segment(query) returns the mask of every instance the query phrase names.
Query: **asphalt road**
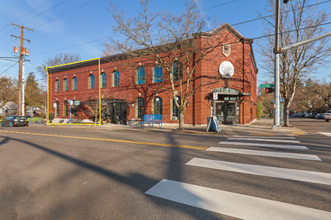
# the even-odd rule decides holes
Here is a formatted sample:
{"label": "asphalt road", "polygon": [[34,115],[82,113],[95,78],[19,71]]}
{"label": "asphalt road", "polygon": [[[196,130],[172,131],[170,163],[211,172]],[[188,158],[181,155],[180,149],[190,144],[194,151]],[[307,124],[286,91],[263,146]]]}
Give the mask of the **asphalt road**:
{"label": "asphalt road", "polygon": [[[331,132],[331,124],[321,120],[297,118],[290,121],[296,126],[308,132],[308,136],[299,136],[286,142],[286,138],[265,137],[266,139],[250,137],[256,140],[242,140],[246,137],[231,137],[240,139],[230,139],[223,135],[202,135],[178,134],[163,132],[115,131],[104,130],[43,127],[0,127],[0,219],[274,219],[289,211],[288,219],[302,219],[301,213],[307,219],[331,219],[331,137],[317,132]],[[244,154],[239,150],[251,150],[250,153],[287,153],[316,156],[321,160],[311,160]],[[210,146],[225,151],[233,148],[234,152],[217,152],[206,150]],[[236,142],[244,144],[254,143],[263,144],[268,147],[245,145],[232,145]],[[282,168],[271,175],[265,168]],[[283,146],[304,146],[308,149],[286,148]],[[293,173],[284,177],[290,169]],[[231,142],[227,144],[218,144],[223,141]],[[281,147],[268,146],[275,143]],[[312,171],[301,174],[300,171]],[[216,163],[218,167],[211,168]],[[201,161],[207,162],[203,166]],[[257,165],[252,167],[246,165]]]}

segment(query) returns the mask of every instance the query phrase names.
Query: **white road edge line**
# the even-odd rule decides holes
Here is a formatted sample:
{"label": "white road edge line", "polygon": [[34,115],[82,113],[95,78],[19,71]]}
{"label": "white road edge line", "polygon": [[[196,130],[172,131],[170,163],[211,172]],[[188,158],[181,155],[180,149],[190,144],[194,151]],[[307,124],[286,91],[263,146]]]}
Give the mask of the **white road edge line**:
{"label": "white road edge line", "polygon": [[322,161],[318,156],[314,155],[303,154],[291,153],[274,152],[268,151],[246,150],[248,149],[227,148],[215,147],[210,147],[206,150],[208,151],[217,152],[230,153],[241,154],[252,155],[261,156],[274,157],[285,158],[300,159],[307,160]]}
{"label": "white road edge line", "polygon": [[294,140],[284,140],[268,139],[261,139],[245,138],[230,138],[232,137],[226,139],[231,140],[242,140],[257,141],[272,142],[281,142],[296,143],[300,143],[300,141]]}
{"label": "white road edge line", "polygon": [[302,149],[309,150],[306,146],[294,145],[271,144],[254,143],[240,142],[220,141],[219,144],[234,145],[255,146],[262,147],[280,148],[297,149]]}
{"label": "white road edge line", "polygon": [[157,197],[194,207],[234,217],[247,220],[280,220],[278,219],[287,220],[317,220],[315,219],[324,220],[330,220],[331,212],[285,203],[261,198],[240,194],[215,189],[164,179],[158,183],[146,192],[146,194]]}
{"label": "white road edge line", "polygon": [[185,164],[187,165],[201,167],[214,169],[227,171],[241,173],[271,177],[285,179],[299,181],[314,183],[320,184],[331,185],[331,174],[327,173],[300,170],[284,168],[255,165],[239,163],[230,162],[214,160],[198,158],[194,158]]}

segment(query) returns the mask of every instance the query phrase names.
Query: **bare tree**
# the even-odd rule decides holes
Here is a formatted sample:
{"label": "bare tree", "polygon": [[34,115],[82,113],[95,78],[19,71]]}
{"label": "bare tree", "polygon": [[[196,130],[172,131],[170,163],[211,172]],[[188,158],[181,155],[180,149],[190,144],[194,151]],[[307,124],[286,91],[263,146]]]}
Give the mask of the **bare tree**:
{"label": "bare tree", "polygon": [[319,85],[314,87],[313,92],[319,96],[324,102],[327,105],[330,110],[331,108],[331,83],[325,82]]}
{"label": "bare tree", "polygon": [[69,63],[74,62],[82,60],[81,59],[80,55],[75,53],[72,54],[67,52],[67,53],[62,54],[62,53],[57,54],[53,57],[49,57],[48,59],[44,60],[43,64],[41,66],[37,67],[37,71],[40,72],[43,78],[43,79],[47,79],[46,67]]}
{"label": "bare tree", "polygon": [[18,88],[17,85],[16,80],[13,79],[8,77],[1,77],[0,80],[0,108],[4,106],[8,101],[11,101],[16,102],[17,100],[17,92]]}
{"label": "bare tree", "polygon": [[[331,51],[331,47],[329,43],[329,38],[322,39],[284,52],[280,55],[280,91],[281,95],[284,99],[284,107],[285,117],[284,126],[289,126],[289,110],[296,91],[298,81],[306,77],[310,74],[315,73],[319,68],[328,64],[327,59]],[[317,11],[317,6],[309,6],[308,0],[293,0],[287,4],[283,4],[281,8],[280,19],[280,46],[283,47],[298,42],[309,39],[322,34],[326,32],[321,24],[327,20],[329,16],[324,10],[320,11]],[[274,45],[274,36],[271,36],[263,41],[259,42],[259,51],[262,56],[261,67],[269,73],[274,74],[274,55],[273,51]],[[264,23],[265,30],[264,35],[270,35],[274,34],[273,20],[268,20],[266,19]],[[268,0],[267,10],[272,13],[275,13],[274,0]]]}
{"label": "bare tree", "polygon": [[213,33],[204,31],[207,25],[205,16],[199,13],[198,7],[195,1],[187,1],[185,11],[179,16],[167,12],[150,12],[149,5],[150,0],[141,0],[142,11],[135,17],[125,20],[123,11],[118,11],[115,5],[111,3],[111,8],[109,12],[117,23],[113,28],[114,32],[123,34],[126,38],[123,42],[112,40],[105,44],[116,52],[124,54],[130,58],[139,58],[143,61],[148,61],[156,63],[166,70],[162,81],[167,82],[162,89],[171,92],[176,105],[180,113],[179,122],[179,130],[184,129],[184,117],[188,100],[200,87],[216,83],[220,80],[220,77],[203,77],[198,80],[195,76],[195,69],[202,60],[211,61],[211,57],[207,56],[224,43],[227,37],[220,34],[212,37]]}
{"label": "bare tree", "polygon": [[[272,106],[273,94],[269,93],[268,95],[265,91],[265,88],[259,88],[258,91],[258,105],[263,105],[258,107],[263,110],[265,110],[265,108],[268,112],[270,117],[273,117]],[[267,81],[263,82],[266,84],[270,84],[271,83]]]}

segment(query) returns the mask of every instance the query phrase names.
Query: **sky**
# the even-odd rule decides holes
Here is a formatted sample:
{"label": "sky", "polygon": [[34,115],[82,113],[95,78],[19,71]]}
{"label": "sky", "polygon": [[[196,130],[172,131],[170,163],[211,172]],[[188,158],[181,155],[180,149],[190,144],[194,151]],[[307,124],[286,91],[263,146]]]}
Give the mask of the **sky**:
{"label": "sky", "polygon": [[[20,36],[20,28],[10,24],[24,25],[34,31],[24,30],[24,38],[30,40],[31,42],[24,41],[24,47],[29,48],[29,55],[27,58],[31,62],[26,62],[25,71],[26,75],[30,72],[35,72],[38,79],[42,78],[36,70],[37,66],[43,63],[43,61],[59,53],[79,53],[82,60],[100,57],[104,48],[103,44],[109,37],[113,37],[117,34],[113,32],[112,26],[116,24],[109,13],[110,4],[108,0],[4,0],[0,0],[0,74],[12,77],[18,77],[18,64],[6,60],[13,60],[4,57],[18,57],[13,51],[13,46],[19,46],[20,40],[10,36],[13,35]],[[209,17],[217,16],[219,24],[227,22],[231,25],[257,18],[258,14],[265,15],[270,15],[265,9],[267,0],[194,0],[199,3],[201,11]],[[186,0],[151,0],[150,7],[152,11],[168,10],[175,14],[179,14],[184,10]],[[261,36],[263,31],[262,20],[255,21],[233,26],[243,35],[248,38],[253,38]],[[139,0],[113,0],[112,2],[117,5],[117,9],[124,9],[126,19],[137,15],[140,9]],[[256,52],[257,45],[253,42],[253,46],[258,66],[260,70],[258,74],[258,85],[268,79],[268,74],[259,67],[260,55]],[[330,67],[321,68],[312,77],[316,79],[330,79]],[[331,0],[328,2],[318,6],[331,14]],[[115,37],[115,39],[121,40],[124,37],[120,35]],[[324,27],[331,32],[331,24]],[[314,0],[309,3],[315,3]]]}

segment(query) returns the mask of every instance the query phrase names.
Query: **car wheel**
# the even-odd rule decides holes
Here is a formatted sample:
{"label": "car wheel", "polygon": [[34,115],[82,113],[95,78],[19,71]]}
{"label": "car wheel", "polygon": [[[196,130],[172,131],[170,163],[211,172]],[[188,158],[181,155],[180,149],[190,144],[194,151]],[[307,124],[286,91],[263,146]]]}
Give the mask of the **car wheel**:
{"label": "car wheel", "polygon": [[30,125],[28,123],[24,126],[28,127]]}
{"label": "car wheel", "polygon": [[330,121],[328,120],[327,118],[326,122]]}

